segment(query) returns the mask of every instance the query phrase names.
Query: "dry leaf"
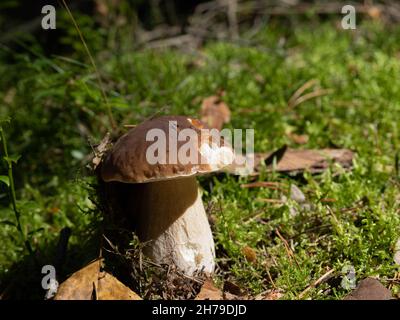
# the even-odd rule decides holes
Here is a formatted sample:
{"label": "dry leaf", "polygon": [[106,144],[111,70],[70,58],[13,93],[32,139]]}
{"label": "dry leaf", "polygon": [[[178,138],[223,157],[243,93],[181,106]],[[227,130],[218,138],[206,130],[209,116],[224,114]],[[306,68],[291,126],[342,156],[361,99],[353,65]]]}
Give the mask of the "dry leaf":
{"label": "dry leaf", "polygon": [[385,287],[377,280],[373,278],[367,278],[360,281],[355,290],[345,297],[344,300],[389,300],[393,298],[390,290]]}
{"label": "dry leaf", "polygon": [[215,287],[215,286],[212,280],[213,279],[206,279],[199,293],[195,299],[196,300],[223,300],[222,291]]}
{"label": "dry leaf", "polygon": [[93,149],[94,153],[94,156],[92,160],[93,170],[96,170],[101,161],[103,156],[107,150],[110,145],[110,133],[107,133],[106,136],[105,136],[97,147]]}
{"label": "dry leaf", "polygon": [[348,168],[352,166],[353,153],[349,150],[345,149],[333,149],[311,150],[302,150],[288,149],[277,164],[275,170],[281,172],[301,172],[307,170],[313,173],[321,172],[328,168],[330,161],[338,163],[344,168]]}
{"label": "dry leaf", "polygon": [[97,299],[100,300],[141,300],[141,298],[134,292],[113,276],[107,272],[103,272],[101,276],[98,281]]}
{"label": "dry leaf", "polygon": [[[289,149],[284,146],[276,151],[269,153],[257,153],[253,155],[247,155],[247,157],[240,155],[237,156],[233,164],[227,167],[225,171],[229,173],[241,175],[258,175],[263,163],[265,164],[267,171],[274,170],[278,172],[284,172],[294,174],[300,173],[304,171],[309,171],[312,173],[318,173],[322,172],[328,168],[331,161],[339,164],[346,169],[352,168],[353,152],[347,149],[323,149],[319,150],[315,149]],[[252,166],[250,161],[246,159],[250,159],[253,157],[254,161],[254,166]],[[273,163],[276,166],[273,168]]]}
{"label": "dry leaf", "polygon": [[98,259],[73,274],[59,286],[57,293],[53,300],[141,300],[139,296],[110,274],[104,271],[100,271],[102,260]]}
{"label": "dry leaf", "polygon": [[201,106],[201,120],[205,123],[211,128],[215,128],[216,129],[221,130],[224,124],[230,122],[230,110],[228,106],[222,101],[220,96],[211,96],[204,99]]}
{"label": "dry leaf", "polygon": [[94,284],[96,287],[101,264],[101,260],[96,260],[73,274],[59,286],[56,296],[55,295],[54,300],[92,300],[93,293],[94,289]]}
{"label": "dry leaf", "polygon": [[256,262],[257,258],[257,254],[256,254],[255,250],[248,246],[245,246],[242,250],[242,252],[244,255],[247,261],[252,263]]}

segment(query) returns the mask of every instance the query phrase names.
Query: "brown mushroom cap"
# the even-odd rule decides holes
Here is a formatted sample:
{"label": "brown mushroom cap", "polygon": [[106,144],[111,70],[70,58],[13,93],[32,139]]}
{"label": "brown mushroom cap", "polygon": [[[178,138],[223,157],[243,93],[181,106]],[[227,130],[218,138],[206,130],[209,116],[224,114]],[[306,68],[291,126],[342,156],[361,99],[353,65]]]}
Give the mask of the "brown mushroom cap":
{"label": "brown mushroom cap", "polygon": [[[232,155],[233,161],[233,149],[219,137],[218,145],[212,144],[211,136],[201,129],[209,129],[205,124],[198,120],[184,116],[160,116],[146,121],[135,127],[119,138],[101,164],[100,174],[102,179],[107,182],[114,181],[129,183],[141,183],[199,175],[208,173],[219,170],[227,165],[226,160],[216,162],[215,158],[211,159],[212,153],[221,151]],[[184,164],[180,163],[178,156],[177,163],[169,163],[168,155],[170,151],[169,140],[170,121],[175,121],[177,126],[171,129],[176,131],[177,135],[182,129],[192,129],[197,135],[197,142],[193,148],[197,151],[197,162]],[[152,164],[147,161],[146,154],[147,148],[158,141],[146,141],[146,136],[150,129],[161,129],[164,133],[166,137],[166,159],[164,164],[158,163]],[[179,140],[176,142],[177,150],[188,142]],[[211,150],[210,153],[204,151]]]}

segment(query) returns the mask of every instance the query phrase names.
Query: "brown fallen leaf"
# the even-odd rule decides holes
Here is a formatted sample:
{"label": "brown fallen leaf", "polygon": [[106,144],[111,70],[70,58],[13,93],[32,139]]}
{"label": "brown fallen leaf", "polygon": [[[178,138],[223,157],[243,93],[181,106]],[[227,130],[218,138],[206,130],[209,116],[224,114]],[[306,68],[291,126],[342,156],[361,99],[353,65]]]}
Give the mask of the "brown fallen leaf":
{"label": "brown fallen leaf", "polygon": [[[245,157],[242,155],[237,155],[235,161],[231,165],[227,167],[225,171],[232,174],[257,176],[264,163],[267,171],[271,171],[284,172],[292,174],[296,174],[306,171],[313,173],[321,173],[329,167],[330,162],[338,163],[345,169],[351,168],[354,154],[353,152],[347,149],[323,149],[319,150],[315,149],[291,149],[284,146],[276,151],[269,153],[258,153]],[[254,166],[251,165],[251,157],[254,161]]]}
{"label": "brown fallen leaf", "polygon": [[223,300],[223,296],[221,290],[215,287],[215,286],[212,279],[206,279],[199,293],[196,297],[195,300]]}
{"label": "brown fallen leaf", "polygon": [[74,273],[66,280],[62,283],[60,285],[54,300],[92,300],[93,298],[94,286],[97,286],[97,282],[101,265],[101,259],[96,260],[83,268]]}
{"label": "brown fallen leaf", "polygon": [[98,281],[97,300],[141,300],[141,298],[134,292],[113,276],[106,272],[102,272],[102,274]]}
{"label": "brown fallen leaf", "polygon": [[385,287],[376,279],[368,277],[370,278],[363,279],[352,292],[345,297],[344,300],[389,300],[393,298],[390,290]]}
{"label": "brown fallen leaf", "polygon": [[92,262],[83,268],[74,273],[60,285],[54,298],[54,300],[141,300],[141,298],[135,293],[110,274],[104,271],[100,271],[102,260],[99,259]]}
{"label": "brown fallen leaf", "polygon": [[201,107],[201,113],[200,111],[201,120],[205,123],[211,128],[215,128],[216,129],[221,130],[224,124],[230,122],[230,110],[226,103],[221,100],[221,95],[216,96],[211,96],[203,100]]}

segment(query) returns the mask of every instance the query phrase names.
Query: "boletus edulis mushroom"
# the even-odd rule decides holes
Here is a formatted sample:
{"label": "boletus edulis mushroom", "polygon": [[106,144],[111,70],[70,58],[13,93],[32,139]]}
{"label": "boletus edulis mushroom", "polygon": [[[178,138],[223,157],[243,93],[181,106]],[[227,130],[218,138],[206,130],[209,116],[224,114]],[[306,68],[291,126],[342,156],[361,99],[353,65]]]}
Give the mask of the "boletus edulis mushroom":
{"label": "boletus edulis mushroom", "polygon": [[144,253],[155,262],[161,264],[172,264],[186,274],[191,275],[196,271],[213,272],[215,267],[215,254],[214,241],[202,200],[196,176],[220,170],[233,161],[234,152],[222,137],[213,135],[201,121],[184,116],[163,116],[145,121],[121,136],[106,155],[100,167],[100,178],[107,183],[116,183],[128,185],[128,192],[124,193],[125,200],[124,211],[133,220],[134,229],[140,240],[146,242]]}

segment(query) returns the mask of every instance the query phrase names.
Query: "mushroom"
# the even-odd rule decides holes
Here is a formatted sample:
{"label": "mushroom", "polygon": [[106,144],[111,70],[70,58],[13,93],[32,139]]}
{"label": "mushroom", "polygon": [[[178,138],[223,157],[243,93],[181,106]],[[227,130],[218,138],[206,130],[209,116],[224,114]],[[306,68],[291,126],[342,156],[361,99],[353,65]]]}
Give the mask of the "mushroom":
{"label": "mushroom", "polygon": [[[195,176],[217,171],[230,164],[233,160],[234,153],[232,149],[221,137],[217,136],[217,144],[215,138],[201,121],[183,116],[164,116],[148,120],[135,127],[119,138],[102,162],[100,170],[100,177],[106,182],[129,184],[129,191],[124,194],[125,200],[124,211],[132,219],[135,231],[141,241],[148,242],[143,252],[155,262],[161,264],[172,264],[188,275],[192,275],[196,270],[201,270],[207,273],[213,273],[215,266],[215,251],[213,238],[197,182]],[[148,159],[154,141],[148,141],[152,129],[161,130],[152,132],[164,132],[167,137],[164,141],[165,153],[161,149],[155,154],[162,160],[155,164]],[[189,163],[182,155],[188,155],[186,151],[191,150],[192,154]],[[180,133],[193,133],[181,142]],[[163,141],[157,140],[161,145]]]}

